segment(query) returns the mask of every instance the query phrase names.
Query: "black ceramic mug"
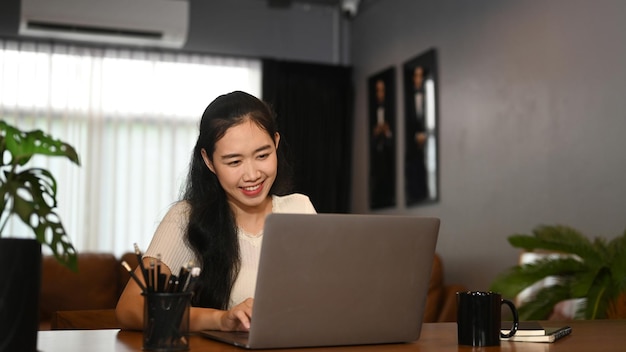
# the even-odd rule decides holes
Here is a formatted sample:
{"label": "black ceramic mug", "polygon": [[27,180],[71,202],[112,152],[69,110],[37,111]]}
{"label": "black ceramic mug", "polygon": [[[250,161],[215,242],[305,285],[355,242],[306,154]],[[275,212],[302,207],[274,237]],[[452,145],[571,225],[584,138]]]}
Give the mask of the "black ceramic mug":
{"label": "black ceramic mug", "polygon": [[[519,319],[516,307],[510,300],[502,299],[500,294],[494,292],[469,291],[465,292],[457,292],[457,315],[458,345],[481,346],[496,346],[500,345],[500,337],[506,338],[515,335],[519,324]],[[513,314],[513,325],[508,334],[501,333],[501,306],[504,304],[508,305]]]}

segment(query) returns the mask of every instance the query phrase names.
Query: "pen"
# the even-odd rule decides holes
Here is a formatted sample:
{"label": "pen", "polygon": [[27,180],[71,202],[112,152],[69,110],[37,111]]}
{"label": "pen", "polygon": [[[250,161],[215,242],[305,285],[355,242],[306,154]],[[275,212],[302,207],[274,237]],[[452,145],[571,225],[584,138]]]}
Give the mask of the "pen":
{"label": "pen", "polygon": [[148,270],[148,284],[147,284],[149,292],[155,292],[155,288],[156,286],[154,276],[155,278],[155,263],[154,259],[150,259],[150,266]]}
{"label": "pen", "polygon": [[137,256],[138,264],[141,269],[142,274],[144,278],[144,282],[148,283],[148,273],[144,265],[141,251],[138,246],[137,243],[134,243],[134,248],[136,256]]}
{"label": "pen", "polygon": [[165,286],[167,278],[166,274],[162,273],[161,272],[161,265],[162,263],[161,258],[161,254],[157,254],[156,271],[156,291],[159,292],[164,292],[165,290]]}
{"label": "pen", "polygon": [[189,280],[190,270],[191,270],[193,266],[193,262],[191,260],[187,265],[186,267],[181,267],[179,278],[180,282],[179,292],[184,292],[185,289]]}
{"label": "pen", "polygon": [[129,273],[132,279],[134,279],[143,292],[146,292],[146,288],[141,281],[136,275],[133,271],[129,264],[125,261],[122,261],[122,265]]}
{"label": "pen", "polygon": [[183,289],[183,292],[187,292],[192,291],[194,287],[198,277],[201,271],[200,267],[193,267],[190,272],[190,277],[185,286]]}
{"label": "pen", "polygon": [[175,275],[170,275],[168,282],[167,290],[166,292],[170,293],[174,293],[175,285],[177,278]]}
{"label": "pen", "polygon": [[179,288],[180,284],[179,278],[175,278],[171,290],[172,293],[176,293],[179,292]]}

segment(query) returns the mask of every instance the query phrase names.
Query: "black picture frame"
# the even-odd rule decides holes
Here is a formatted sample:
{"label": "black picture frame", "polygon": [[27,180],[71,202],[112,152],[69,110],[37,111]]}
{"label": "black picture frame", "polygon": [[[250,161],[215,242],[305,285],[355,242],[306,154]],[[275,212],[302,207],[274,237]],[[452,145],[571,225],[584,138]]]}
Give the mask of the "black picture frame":
{"label": "black picture frame", "polygon": [[370,209],[377,209],[396,206],[396,142],[397,138],[396,123],[396,70],[393,66],[372,75],[368,78],[369,128],[369,203]]}
{"label": "black picture frame", "polygon": [[405,202],[407,206],[436,202],[439,200],[440,189],[439,182],[439,89],[437,57],[437,51],[434,47],[406,61],[403,65],[403,82],[405,109],[404,120],[405,131],[404,138],[404,186]]}

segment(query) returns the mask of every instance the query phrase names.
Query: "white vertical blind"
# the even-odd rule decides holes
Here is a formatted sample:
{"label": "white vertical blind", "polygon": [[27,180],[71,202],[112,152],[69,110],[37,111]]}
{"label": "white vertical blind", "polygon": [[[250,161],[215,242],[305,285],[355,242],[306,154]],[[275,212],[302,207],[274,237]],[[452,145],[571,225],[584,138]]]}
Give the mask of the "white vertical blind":
{"label": "white vertical blind", "polygon": [[[178,199],[187,171],[191,151],[197,137],[198,122],[207,104],[219,95],[235,90],[242,90],[260,97],[261,85],[261,65],[259,60],[217,57],[193,54],[153,52],[138,50],[84,47],[69,45],[56,45],[0,40],[0,118],[22,129],[40,129],[74,146],[79,154],[82,166],[77,167],[66,159],[38,157],[32,164],[49,168],[58,181],[58,213],[68,234],[77,250],[111,252],[118,255],[131,250],[134,242],[146,248],[159,221],[171,203]],[[29,230],[15,219],[5,231],[19,237],[32,236]]]}

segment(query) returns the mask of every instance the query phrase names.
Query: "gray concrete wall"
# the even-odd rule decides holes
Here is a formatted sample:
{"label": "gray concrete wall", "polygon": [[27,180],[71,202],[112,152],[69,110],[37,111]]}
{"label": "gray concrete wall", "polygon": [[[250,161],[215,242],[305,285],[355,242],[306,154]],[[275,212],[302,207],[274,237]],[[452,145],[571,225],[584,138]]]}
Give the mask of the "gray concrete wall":
{"label": "gray concrete wall", "polygon": [[[442,225],[437,250],[442,255],[448,281],[463,282],[473,289],[486,289],[496,274],[517,262],[518,251],[510,247],[505,238],[513,233],[528,233],[538,224],[564,224],[572,226],[591,236],[615,237],[626,230],[626,70],[623,65],[626,60],[626,2],[618,0],[506,0],[457,1],[453,0],[394,0],[376,2],[353,21],[352,29],[351,58],[355,68],[356,112],[353,208],[355,212],[367,212],[367,101],[366,80],[369,75],[394,64],[400,71],[403,62],[431,47],[436,47],[439,53],[440,97],[440,203],[410,208],[399,206],[386,212],[441,217]],[[401,77],[398,71],[397,90],[401,92]],[[397,105],[403,106],[402,94],[397,95]],[[405,118],[399,108],[398,120]],[[404,182],[400,171],[397,182]]]}

